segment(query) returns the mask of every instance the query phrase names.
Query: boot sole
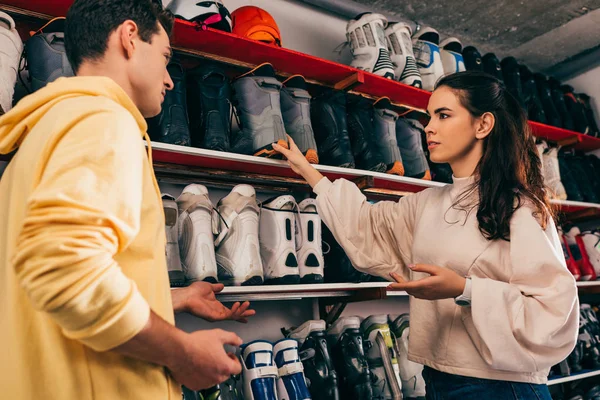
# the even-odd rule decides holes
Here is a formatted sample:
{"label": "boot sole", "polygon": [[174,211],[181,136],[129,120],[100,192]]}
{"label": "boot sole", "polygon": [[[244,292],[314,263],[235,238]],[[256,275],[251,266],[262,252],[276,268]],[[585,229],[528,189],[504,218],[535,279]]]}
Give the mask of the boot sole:
{"label": "boot sole", "polygon": [[405,171],[402,163],[398,161],[397,161],[392,164],[392,166],[385,172],[388,174],[393,174],[401,176],[404,176]]}
{"label": "boot sole", "polygon": [[310,149],[306,151],[305,156],[305,157],[309,163],[313,164],[317,164],[319,163],[319,159],[317,151],[314,149]]}
{"label": "boot sole", "polygon": [[309,274],[307,275],[306,275],[300,279],[300,283],[305,284],[317,284],[322,283],[324,282],[324,278],[322,275],[318,274]]}
{"label": "boot sole", "polygon": [[272,285],[286,285],[299,284],[300,282],[300,276],[298,275],[287,275],[282,277],[278,278],[269,279],[265,281],[265,284]]}
{"label": "boot sole", "polygon": [[386,164],[384,163],[379,163],[381,164],[376,164],[376,165],[368,169],[368,170],[376,172],[386,172],[387,168]]}
{"label": "boot sole", "polygon": [[186,280],[183,271],[169,271],[168,273],[170,285],[172,287],[182,287],[186,286]]}
{"label": "boot sole", "polygon": [[[283,158],[282,154],[273,149],[273,146],[274,145],[270,144],[258,150],[254,153],[254,156],[266,158]],[[289,149],[289,146],[286,140],[278,140],[277,143],[280,146],[286,149]]]}
{"label": "boot sole", "polygon": [[251,286],[262,285],[263,283],[263,278],[259,276],[255,276],[251,278],[242,283],[241,286]]}

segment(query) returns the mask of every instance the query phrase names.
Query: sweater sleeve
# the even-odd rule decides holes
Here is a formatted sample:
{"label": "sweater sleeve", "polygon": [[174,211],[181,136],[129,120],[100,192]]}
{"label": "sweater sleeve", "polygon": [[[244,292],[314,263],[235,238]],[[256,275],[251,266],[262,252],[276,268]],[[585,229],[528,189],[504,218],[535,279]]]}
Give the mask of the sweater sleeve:
{"label": "sweater sleeve", "polygon": [[390,280],[389,273],[394,272],[401,273],[408,280],[408,270],[406,266],[411,263],[412,254],[413,230],[415,221],[417,194],[403,197],[398,202],[386,201],[381,201],[374,204],[369,203],[355,184],[343,179],[339,179],[332,183],[328,178],[323,178],[314,188],[317,198],[318,211],[320,216],[350,259],[354,267],[358,270]]}
{"label": "sweater sleeve", "polygon": [[27,211],[13,260],[13,265],[21,285],[35,308],[49,315],[60,327],[66,337],[80,341],[97,351],[105,351],[122,344],[137,334],[145,326],[150,314],[149,306],[132,281],[126,277],[114,257],[126,249],[139,232],[142,194],[142,180],[144,151],[139,128],[130,114],[113,112],[100,113],[85,117],[70,129],[54,147],[28,200]]}
{"label": "sweater sleeve", "polygon": [[579,324],[579,304],[575,280],[567,269],[554,222],[550,221],[544,232],[528,207],[521,207],[514,213],[510,227],[510,261],[512,265],[512,275],[508,282],[472,276],[472,306],[461,309],[463,321],[470,336],[485,361],[495,369],[519,372],[541,371],[564,360],[574,348],[577,339]]}

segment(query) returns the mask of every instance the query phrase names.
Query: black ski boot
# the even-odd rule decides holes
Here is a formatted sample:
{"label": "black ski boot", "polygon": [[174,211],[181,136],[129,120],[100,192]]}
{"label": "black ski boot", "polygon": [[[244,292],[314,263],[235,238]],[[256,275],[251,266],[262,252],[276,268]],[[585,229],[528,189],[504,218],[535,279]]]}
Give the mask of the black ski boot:
{"label": "black ski boot", "polygon": [[466,70],[469,71],[483,71],[482,56],[476,48],[472,46],[466,46],[462,52],[463,56]]}
{"label": "black ski boot", "polygon": [[590,103],[591,99],[588,95],[584,93],[579,93],[577,97],[584,107],[588,123],[590,127],[590,131],[588,135],[598,138],[600,138],[600,131],[593,113],[592,107]]}
{"label": "black ski boot", "polygon": [[532,73],[526,65],[520,65],[519,68],[522,86],[523,101],[528,115],[528,119],[537,122],[545,124],[547,123],[546,115],[541,101],[539,97],[536,83]]}
{"label": "black ski boot", "polygon": [[405,176],[410,177],[431,180],[431,176],[422,143],[422,138],[423,126],[417,120],[411,119],[399,118],[396,123],[396,134],[398,146],[400,150],[405,171]]}
{"label": "black ski boot", "polygon": [[349,139],[346,114],[346,102],[345,93],[337,91],[332,91],[324,94],[313,99],[310,110],[312,123],[318,150],[319,162],[326,165],[350,168],[354,168],[355,164]]}
{"label": "black ski boot", "polygon": [[230,81],[221,68],[214,65],[206,65],[192,70],[188,75],[188,101],[190,113],[192,144],[195,147],[219,151],[230,151],[231,119],[231,94]]}
{"label": "black ski boot", "polygon": [[501,65],[500,61],[495,54],[491,53],[486,53],[482,58],[483,67],[483,71],[495,77],[501,81],[503,81],[503,77]]}
{"label": "black ski boot", "polygon": [[336,369],[340,375],[340,396],[342,399],[365,400],[372,400],[373,396],[370,371],[364,351],[362,334],[360,330],[360,321],[358,317],[341,317],[327,330],[328,340],[333,353],[333,358]]}
{"label": "black ski boot", "polygon": [[513,57],[507,57],[502,60],[501,65],[504,81],[506,87],[511,94],[513,94],[520,104],[525,108],[523,99],[521,81],[519,67],[517,60]]}
{"label": "black ski boot", "polygon": [[567,194],[567,200],[578,201],[584,202],[584,198],[581,190],[574,176],[574,172],[571,171],[570,164],[565,156],[564,152],[560,151],[558,155],[559,167],[560,174],[562,183],[564,187]]}
{"label": "black ski boot", "polygon": [[579,102],[573,88],[569,85],[562,85],[561,88],[563,91],[564,96],[566,105],[569,112],[573,121],[575,127],[575,131],[580,133],[587,134],[590,130],[590,125],[588,121],[586,113],[583,104]]}
{"label": "black ski boot", "polygon": [[173,60],[169,64],[167,68],[175,87],[171,90],[166,92],[165,98],[162,107],[161,113],[157,116],[148,120],[148,133],[151,140],[176,145],[187,146],[191,145],[188,115],[186,97],[186,75],[184,69],[178,62]]}
{"label": "black ski boot", "polygon": [[544,109],[548,124],[557,127],[563,127],[563,123],[559,112],[556,108],[553,100],[552,93],[549,86],[547,81],[546,76],[540,73],[534,73],[533,75],[538,91],[538,93]]}
{"label": "black ski boot", "polygon": [[547,82],[551,92],[553,102],[560,116],[562,123],[562,127],[569,130],[574,130],[575,126],[570,114],[567,108],[564,97],[561,87],[561,83],[555,78],[549,78]]}
{"label": "black ski boot", "polygon": [[338,243],[332,233],[323,222],[322,227],[322,235],[323,241],[329,245],[330,251],[324,255],[325,265],[328,267],[324,269],[325,279],[325,283],[342,283],[349,282],[354,283],[367,282],[371,280],[371,276],[355,269],[343,249]]}
{"label": "black ski boot", "polygon": [[373,105],[369,100],[361,96],[356,97],[348,97],[347,108],[347,112],[348,130],[353,153],[357,168],[380,172],[385,172],[387,167],[382,156],[379,152],[374,142],[373,132],[375,131],[373,120]]}

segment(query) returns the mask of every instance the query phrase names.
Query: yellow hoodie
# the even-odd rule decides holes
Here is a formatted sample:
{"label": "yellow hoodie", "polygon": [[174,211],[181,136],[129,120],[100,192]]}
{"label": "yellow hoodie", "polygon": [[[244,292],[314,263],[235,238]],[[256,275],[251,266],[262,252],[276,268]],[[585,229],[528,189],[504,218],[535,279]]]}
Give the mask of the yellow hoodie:
{"label": "yellow hoodie", "polygon": [[10,399],[112,400],[121,399],[179,399],[182,392],[163,367],[126,357],[109,350],[129,340],[145,326],[151,309],[172,324],[174,320],[165,257],[164,220],[160,192],[153,173],[151,157],[146,154],[142,138],[147,137],[145,120],[126,93],[112,80],[102,77],[76,77],[60,79],[24,99],[12,110],[0,118],[0,154],[19,148],[0,180],[0,340],[0,397]]}

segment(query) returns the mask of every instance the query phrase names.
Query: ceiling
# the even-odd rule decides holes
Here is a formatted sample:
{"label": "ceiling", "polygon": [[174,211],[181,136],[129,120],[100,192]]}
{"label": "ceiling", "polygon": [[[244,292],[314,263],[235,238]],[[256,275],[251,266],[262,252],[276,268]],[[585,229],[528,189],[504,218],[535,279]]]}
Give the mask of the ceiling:
{"label": "ceiling", "polygon": [[[600,65],[600,0],[449,0],[435,1],[413,0],[355,0],[355,6],[381,12],[391,20],[411,20],[437,29],[443,37],[454,36],[460,39],[464,45],[473,45],[483,54],[493,51],[500,59],[511,54],[534,70],[555,74],[564,77],[579,72],[592,64]],[[343,3],[347,7],[353,1],[337,0],[322,0],[318,3]]]}

